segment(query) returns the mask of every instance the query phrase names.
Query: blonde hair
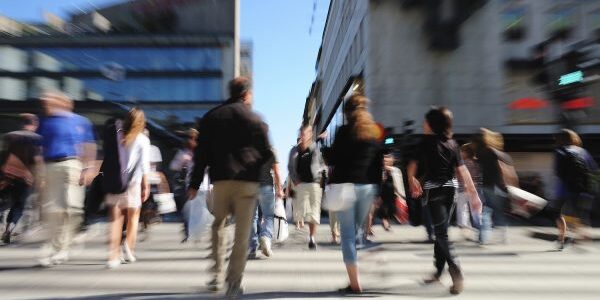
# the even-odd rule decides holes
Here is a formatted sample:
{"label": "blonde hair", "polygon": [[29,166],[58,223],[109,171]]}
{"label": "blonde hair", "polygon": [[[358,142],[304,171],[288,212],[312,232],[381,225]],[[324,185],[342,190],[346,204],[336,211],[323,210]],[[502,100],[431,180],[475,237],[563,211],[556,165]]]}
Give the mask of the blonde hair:
{"label": "blonde hair", "polygon": [[483,139],[484,144],[489,147],[499,151],[503,151],[504,147],[504,140],[502,134],[498,132],[495,132],[485,128],[481,128],[481,131]]}
{"label": "blonde hair", "polygon": [[144,112],[140,109],[136,108],[132,108],[128,113],[126,118],[123,123],[124,137],[124,141],[123,141],[125,145],[130,145],[134,141],[136,137],[144,131],[146,124],[145,116]]}
{"label": "blonde hair", "polygon": [[367,108],[369,101],[365,96],[354,94],[347,99],[344,108],[344,112],[348,120],[348,124],[351,128],[351,131],[357,139],[362,141],[375,140],[378,138],[378,128]]}
{"label": "blonde hair", "polygon": [[556,140],[558,145],[561,146],[568,146],[573,145],[577,146],[582,147],[583,145],[582,141],[578,134],[572,130],[568,129],[564,128],[566,129],[561,129],[561,130],[556,136]]}

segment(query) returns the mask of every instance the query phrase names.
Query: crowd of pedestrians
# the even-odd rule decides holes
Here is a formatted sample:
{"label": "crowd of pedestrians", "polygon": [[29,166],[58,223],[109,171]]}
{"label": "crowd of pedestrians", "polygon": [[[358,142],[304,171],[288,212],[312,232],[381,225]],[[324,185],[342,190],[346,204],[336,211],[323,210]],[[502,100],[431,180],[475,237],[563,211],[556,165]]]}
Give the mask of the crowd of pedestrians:
{"label": "crowd of pedestrians", "polygon": [[[484,128],[462,147],[453,137],[453,113],[445,107],[432,107],[423,119],[423,135],[416,151],[403,162],[391,151],[383,147],[380,127],[369,112],[369,99],[356,93],[342,103],[345,123],[335,131],[331,148],[320,143],[327,133],[316,136],[312,124],[301,124],[296,145],[290,150],[287,163],[288,177],[284,183],[280,173],[280,163],[269,138],[269,127],[253,109],[253,93],[250,79],[239,77],[229,83],[230,98],[204,115],[197,128],[186,131],[184,144],[169,165],[169,170],[178,174],[173,190],[179,211],[202,195],[214,219],[211,226],[211,278],[207,288],[215,292],[225,288],[227,296],[235,298],[244,292],[242,281],[247,260],[274,255],[276,207],[284,201],[292,208],[291,217],[297,230],[308,227],[307,249],[318,250],[317,230],[322,220],[322,201],[347,201],[346,205],[328,211],[332,243],[340,244],[349,284],[339,292],[353,294],[362,293],[357,252],[362,244],[373,238],[373,225],[379,218],[385,231],[392,231],[392,223],[405,223],[411,219],[406,216],[409,198],[421,201],[416,211],[427,230],[429,240],[433,243],[435,271],[423,280],[425,284],[439,283],[447,265],[453,283],[449,291],[456,295],[464,290],[464,275],[447,234],[454,218],[466,236],[482,245],[499,242],[507,244],[507,207],[512,206],[513,190],[519,187],[519,180],[512,159],[505,151],[502,134]],[[11,200],[1,242],[11,244],[27,202],[36,193],[42,228],[48,235],[38,264],[47,267],[67,262],[73,240],[87,222],[90,203],[85,200],[86,189],[100,199],[96,206],[105,206],[109,217],[107,268],[114,269],[125,263],[136,263],[136,241],[140,220],[147,229],[150,220],[140,216],[155,190],[171,190],[159,168],[162,158],[159,147],[152,146],[147,132],[144,111],[134,107],[121,118],[108,120],[99,135],[95,136],[91,121],[73,112],[73,102],[63,92],[44,92],[40,98],[43,111],[40,117],[30,114],[20,114],[23,129],[5,134],[0,159],[0,190],[2,198]],[[556,224],[558,231],[558,247],[561,251],[569,241],[590,239],[584,229],[590,225],[591,208],[598,189],[598,167],[574,131],[565,129],[556,135],[555,171],[558,178],[557,199],[536,212]],[[228,258],[227,224],[235,225],[234,242]],[[103,160],[98,164],[96,141],[102,141]],[[348,194],[331,195],[334,185],[346,188]],[[188,240],[191,229],[185,220],[183,242]],[[188,212],[187,219],[198,217]],[[568,236],[569,227],[575,234]]]}

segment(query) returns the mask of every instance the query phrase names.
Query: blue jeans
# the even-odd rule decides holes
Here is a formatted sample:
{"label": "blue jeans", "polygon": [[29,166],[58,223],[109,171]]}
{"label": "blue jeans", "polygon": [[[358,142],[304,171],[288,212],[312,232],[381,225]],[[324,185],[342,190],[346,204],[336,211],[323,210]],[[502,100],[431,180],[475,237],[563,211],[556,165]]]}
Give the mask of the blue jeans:
{"label": "blue jeans", "polygon": [[[274,217],[275,199],[274,190],[272,185],[260,185],[259,197],[252,221],[252,228],[250,234],[249,247],[250,251],[255,251],[258,245],[258,237],[265,237],[272,240],[273,235]],[[259,222],[259,206],[262,213],[263,222]]]}
{"label": "blue jeans", "polygon": [[337,217],[340,223],[341,243],[344,263],[349,264],[357,264],[357,252],[356,245],[357,235],[359,231],[364,225],[374,199],[377,193],[377,185],[371,184],[355,184],[356,201],[352,206],[345,210],[336,212]]}
{"label": "blue jeans", "polygon": [[483,207],[481,219],[480,236],[479,240],[483,243],[488,242],[491,236],[492,227],[504,227],[508,225],[508,221],[505,215],[505,207],[504,198],[498,195],[495,187],[484,187],[480,196],[483,195]]}

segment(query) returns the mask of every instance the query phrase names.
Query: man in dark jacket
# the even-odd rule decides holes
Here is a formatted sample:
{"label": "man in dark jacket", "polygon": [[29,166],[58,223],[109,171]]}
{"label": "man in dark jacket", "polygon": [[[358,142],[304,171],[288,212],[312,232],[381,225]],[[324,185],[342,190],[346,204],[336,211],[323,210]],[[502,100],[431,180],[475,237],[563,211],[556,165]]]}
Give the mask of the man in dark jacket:
{"label": "man in dark jacket", "polygon": [[272,154],[266,129],[260,117],[252,111],[252,96],[250,80],[242,77],[233,79],[229,85],[230,99],[223,104],[208,112],[199,125],[198,145],[194,157],[194,167],[191,178],[188,199],[194,198],[203,179],[206,167],[208,168],[209,176],[213,184],[214,220],[212,227],[212,256],[215,261],[213,269],[214,279],[208,284],[211,291],[218,291],[223,281],[222,276],[226,250],[224,226],[228,215],[232,214],[236,222],[235,241],[231,255],[226,280],[228,297],[235,297],[244,292],[241,283],[247,259],[247,252],[252,219],[259,191],[260,167],[271,158]]}

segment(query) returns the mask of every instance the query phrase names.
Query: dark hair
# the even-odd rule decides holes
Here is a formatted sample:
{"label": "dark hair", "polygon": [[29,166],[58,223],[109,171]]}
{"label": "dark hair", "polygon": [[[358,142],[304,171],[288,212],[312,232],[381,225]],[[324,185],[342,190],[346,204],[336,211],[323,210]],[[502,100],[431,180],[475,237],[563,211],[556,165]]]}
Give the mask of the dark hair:
{"label": "dark hair", "polygon": [[19,115],[20,120],[23,126],[28,126],[32,125],[36,126],[39,124],[39,120],[37,116],[33,114],[27,113],[23,113]]}
{"label": "dark hair", "polygon": [[230,97],[233,99],[240,99],[245,95],[251,90],[251,81],[249,78],[245,77],[237,77],[235,78],[229,82],[229,89]]}
{"label": "dark hair", "polygon": [[426,113],[425,118],[433,133],[439,136],[442,136],[448,139],[452,137],[453,116],[451,111],[445,107],[433,107]]}

